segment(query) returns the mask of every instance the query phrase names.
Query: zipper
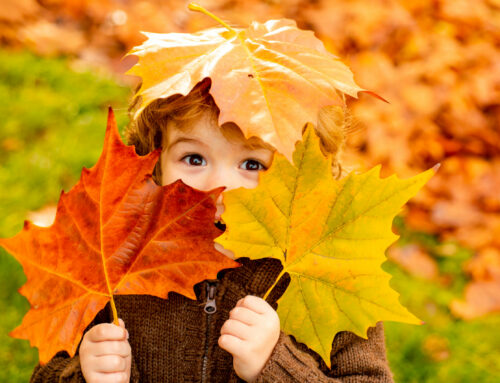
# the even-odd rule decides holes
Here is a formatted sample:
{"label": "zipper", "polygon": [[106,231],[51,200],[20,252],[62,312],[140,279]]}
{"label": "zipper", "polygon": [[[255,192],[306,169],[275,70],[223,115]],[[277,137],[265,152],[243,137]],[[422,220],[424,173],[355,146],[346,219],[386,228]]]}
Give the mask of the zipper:
{"label": "zipper", "polygon": [[204,308],[204,313],[208,314],[207,321],[206,330],[205,349],[202,362],[202,373],[201,382],[205,383],[207,378],[207,373],[208,353],[210,334],[210,326],[212,315],[217,311],[216,302],[216,296],[217,284],[218,280],[211,280],[207,281],[206,288],[206,300]]}
{"label": "zipper", "polygon": [[204,308],[204,312],[208,314],[212,314],[216,312],[217,308],[216,307],[216,303],[215,299],[216,295],[217,281],[207,281],[206,290],[206,302]]}

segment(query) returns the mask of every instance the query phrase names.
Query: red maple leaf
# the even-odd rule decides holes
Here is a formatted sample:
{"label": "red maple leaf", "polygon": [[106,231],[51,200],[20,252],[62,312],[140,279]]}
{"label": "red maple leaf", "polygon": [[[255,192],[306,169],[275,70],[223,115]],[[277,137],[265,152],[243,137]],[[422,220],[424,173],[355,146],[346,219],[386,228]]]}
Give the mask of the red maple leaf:
{"label": "red maple leaf", "polygon": [[66,350],[73,355],[84,330],[99,311],[111,300],[114,308],[112,296],[119,294],[150,294],[164,299],[171,290],[194,299],[193,285],[202,280],[215,278],[219,270],[239,265],[215,250],[213,240],[221,233],[214,225],[215,201],[223,188],[207,192],[195,190],[179,181],[161,188],[152,180],[151,173],[160,154],[159,149],[143,157],[136,155],[133,147],[124,145],[120,139],[113,114],[110,109],[103,151],[97,164],[91,169],[83,169],[80,181],[67,193],[62,193],[58,205],[55,223],[50,228],[42,228],[26,221],[23,230],[14,237],[0,240],[0,244],[8,250],[23,266],[28,282],[19,290],[31,302],[31,308],[25,316],[21,325],[12,332],[12,336],[30,340],[31,344],[39,348],[41,362],[47,362],[58,350]]}

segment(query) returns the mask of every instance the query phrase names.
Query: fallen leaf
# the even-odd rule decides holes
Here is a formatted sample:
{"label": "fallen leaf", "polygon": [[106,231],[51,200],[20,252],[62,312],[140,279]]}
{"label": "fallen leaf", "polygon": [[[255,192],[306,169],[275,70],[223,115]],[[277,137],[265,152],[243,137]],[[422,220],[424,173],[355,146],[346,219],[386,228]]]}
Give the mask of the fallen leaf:
{"label": "fallen leaf", "polygon": [[485,281],[498,280],[500,281],[500,251],[493,247],[487,247],[482,249],[472,258],[466,263],[465,268],[468,273],[477,281],[481,280]]}
{"label": "fallen leaf", "polygon": [[269,170],[261,175],[258,187],[251,190],[239,189],[226,192],[224,198],[226,209],[222,216],[227,226],[226,232],[215,241],[235,253],[236,257],[249,256],[252,260],[267,257],[279,259],[284,267],[280,276],[287,272],[291,279],[290,285],[278,302],[278,312],[283,330],[319,354],[330,366],[330,352],[335,333],[348,330],[366,338],[367,329],[383,319],[412,323],[421,323],[398,302],[398,295],[389,285],[390,275],[382,270],[381,265],[385,260],[384,251],[397,237],[391,230],[392,220],[404,203],[421,188],[434,173],[432,169],[410,179],[400,180],[393,176],[385,179],[378,178],[379,166],[363,174],[351,174],[342,180],[335,180],[331,173],[331,161],[320,154],[319,141],[310,126],[293,154],[294,166],[277,153]]}
{"label": "fallen leaf", "polygon": [[451,302],[451,310],[455,316],[466,319],[474,319],[485,315],[489,313],[496,313],[500,312],[500,297],[498,293],[500,290],[500,279],[489,281],[474,281],[468,284],[465,289],[465,300],[460,300],[456,299]]}
{"label": "fallen leaf", "polygon": [[168,292],[174,291],[194,299],[193,285],[202,280],[215,278],[218,270],[239,265],[215,250],[213,240],[220,232],[214,225],[215,201],[222,189],[203,192],[191,188],[179,181],[161,188],[153,182],[151,174],[160,153],[156,151],[142,158],[136,155],[133,147],[124,145],[120,140],[113,114],[110,110],[103,152],[97,164],[92,169],[83,169],[80,181],[67,193],[62,193],[58,204],[55,223],[49,228],[38,227],[26,221],[23,230],[14,237],[0,240],[0,244],[22,264],[28,281],[19,291],[30,300],[31,308],[25,316],[21,325],[12,332],[12,336],[28,340],[39,349],[41,363],[47,362],[57,351],[66,350],[73,356],[85,328],[110,299],[113,307],[113,294],[145,294],[166,298]]}
{"label": "fallen leaf", "polygon": [[[82,32],[69,26],[62,26],[43,20],[28,25],[22,28],[18,31],[20,39],[24,45],[30,48],[39,54],[44,55],[49,55],[54,56],[62,53],[67,54],[75,54],[85,47],[85,39]],[[63,40],[60,36],[64,36]]]}
{"label": "fallen leaf", "polygon": [[438,362],[443,361],[449,358],[451,354],[449,344],[448,339],[436,334],[432,334],[425,338],[423,345],[423,349],[426,354],[433,360]]}
{"label": "fallen leaf", "polygon": [[387,255],[389,259],[396,263],[409,273],[412,275],[430,280],[434,279],[438,276],[439,272],[436,260],[433,258],[419,246],[415,244],[411,244],[402,247],[394,246],[390,248]]}
{"label": "fallen leaf", "polygon": [[33,16],[40,12],[41,8],[39,4],[34,0],[3,0],[0,9],[0,21],[6,21],[12,23],[16,22],[17,23],[27,19],[28,18],[33,18]]}

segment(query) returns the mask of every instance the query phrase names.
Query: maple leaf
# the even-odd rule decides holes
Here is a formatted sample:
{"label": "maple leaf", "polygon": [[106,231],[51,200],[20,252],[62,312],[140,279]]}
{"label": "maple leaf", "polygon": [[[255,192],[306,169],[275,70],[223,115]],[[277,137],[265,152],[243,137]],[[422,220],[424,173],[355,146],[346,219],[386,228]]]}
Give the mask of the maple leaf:
{"label": "maple leaf", "polygon": [[378,178],[379,166],[363,174],[351,174],[342,180],[335,180],[331,173],[331,161],[320,154],[319,141],[309,126],[302,142],[298,144],[294,153],[294,166],[277,153],[269,170],[261,175],[258,188],[252,190],[240,189],[226,192],[224,198],[226,209],[222,216],[227,226],[226,231],[215,241],[239,256],[248,256],[252,259],[270,257],[279,259],[284,267],[276,282],[287,272],[291,279],[290,285],[278,302],[278,311],[282,329],[318,353],[330,365],[329,357],[334,336],[338,331],[349,331],[366,338],[367,329],[383,319],[411,323],[421,323],[398,302],[398,295],[389,285],[390,275],[382,270],[381,265],[385,260],[384,251],[397,237],[391,230],[392,220],[402,205],[421,188],[435,171],[429,170],[408,180],[400,180],[393,176],[385,179]]}
{"label": "maple leaf", "polygon": [[257,136],[270,144],[290,159],[296,142],[301,139],[302,127],[308,122],[316,122],[319,110],[326,105],[344,105],[343,93],[356,97],[358,92],[364,90],[357,86],[348,67],[325,49],[322,42],[314,36],[313,32],[298,29],[294,21],[285,19],[268,21],[264,23],[253,22],[247,29],[233,28],[199,6],[190,5],[191,9],[200,10],[220,22],[225,27],[208,29],[197,33],[169,33],[165,34],[143,33],[149,38],[143,44],[132,49],[128,54],[139,56],[139,62],[126,73],[142,77],[142,85],[137,95],[141,97],[142,105],[136,110],[136,116],[154,100],[177,94],[187,95],[196,84],[206,78],[211,78],[210,92],[220,110],[219,125],[231,121],[239,126],[246,137]]}
{"label": "maple leaf", "polygon": [[41,363],[47,362],[57,351],[66,350],[73,355],[84,330],[98,312],[111,300],[116,322],[116,310],[113,303],[113,294],[147,294],[165,298],[172,290],[194,299],[193,285],[202,280],[215,278],[219,270],[239,265],[215,250],[213,240],[220,232],[214,225],[215,201],[222,189],[204,192],[193,189],[179,181],[163,187],[156,185],[152,179],[151,173],[160,154],[158,150],[143,157],[136,155],[133,147],[124,145],[120,140],[113,113],[110,108],[103,152],[97,164],[90,169],[83,169],[80,181],[67,193],[62,193],[58,205],[55,223],[49,228],[38,227],[26,221],[23,230],[14,237],[0,240],[0,244],[13,255],[23,266],[28,282],[19,290],[31,302],[31,308],[25,316],[21,325],[12,332],[12,336],[30,340],[31,344],[39,348]]}

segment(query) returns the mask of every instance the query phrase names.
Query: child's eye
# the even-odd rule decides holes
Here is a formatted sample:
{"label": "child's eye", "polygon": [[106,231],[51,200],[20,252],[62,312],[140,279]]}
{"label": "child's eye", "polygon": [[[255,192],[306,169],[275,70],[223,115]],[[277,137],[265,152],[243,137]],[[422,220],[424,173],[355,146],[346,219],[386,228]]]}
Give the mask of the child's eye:
{"label": "child's eye", "polygon": [[197,154],[189,154],[191,155],[187,155],[182,158],[182,161],[191,166],[204,166],[206,165],[206,161],[201,155]]}
{"label": "child's eye", "polygon": [[267,169],[263,164],[256,160],[250,159],[246,160],[239,166],[242,168],[242,169],[250,171],[256,171],[265,170]]}

